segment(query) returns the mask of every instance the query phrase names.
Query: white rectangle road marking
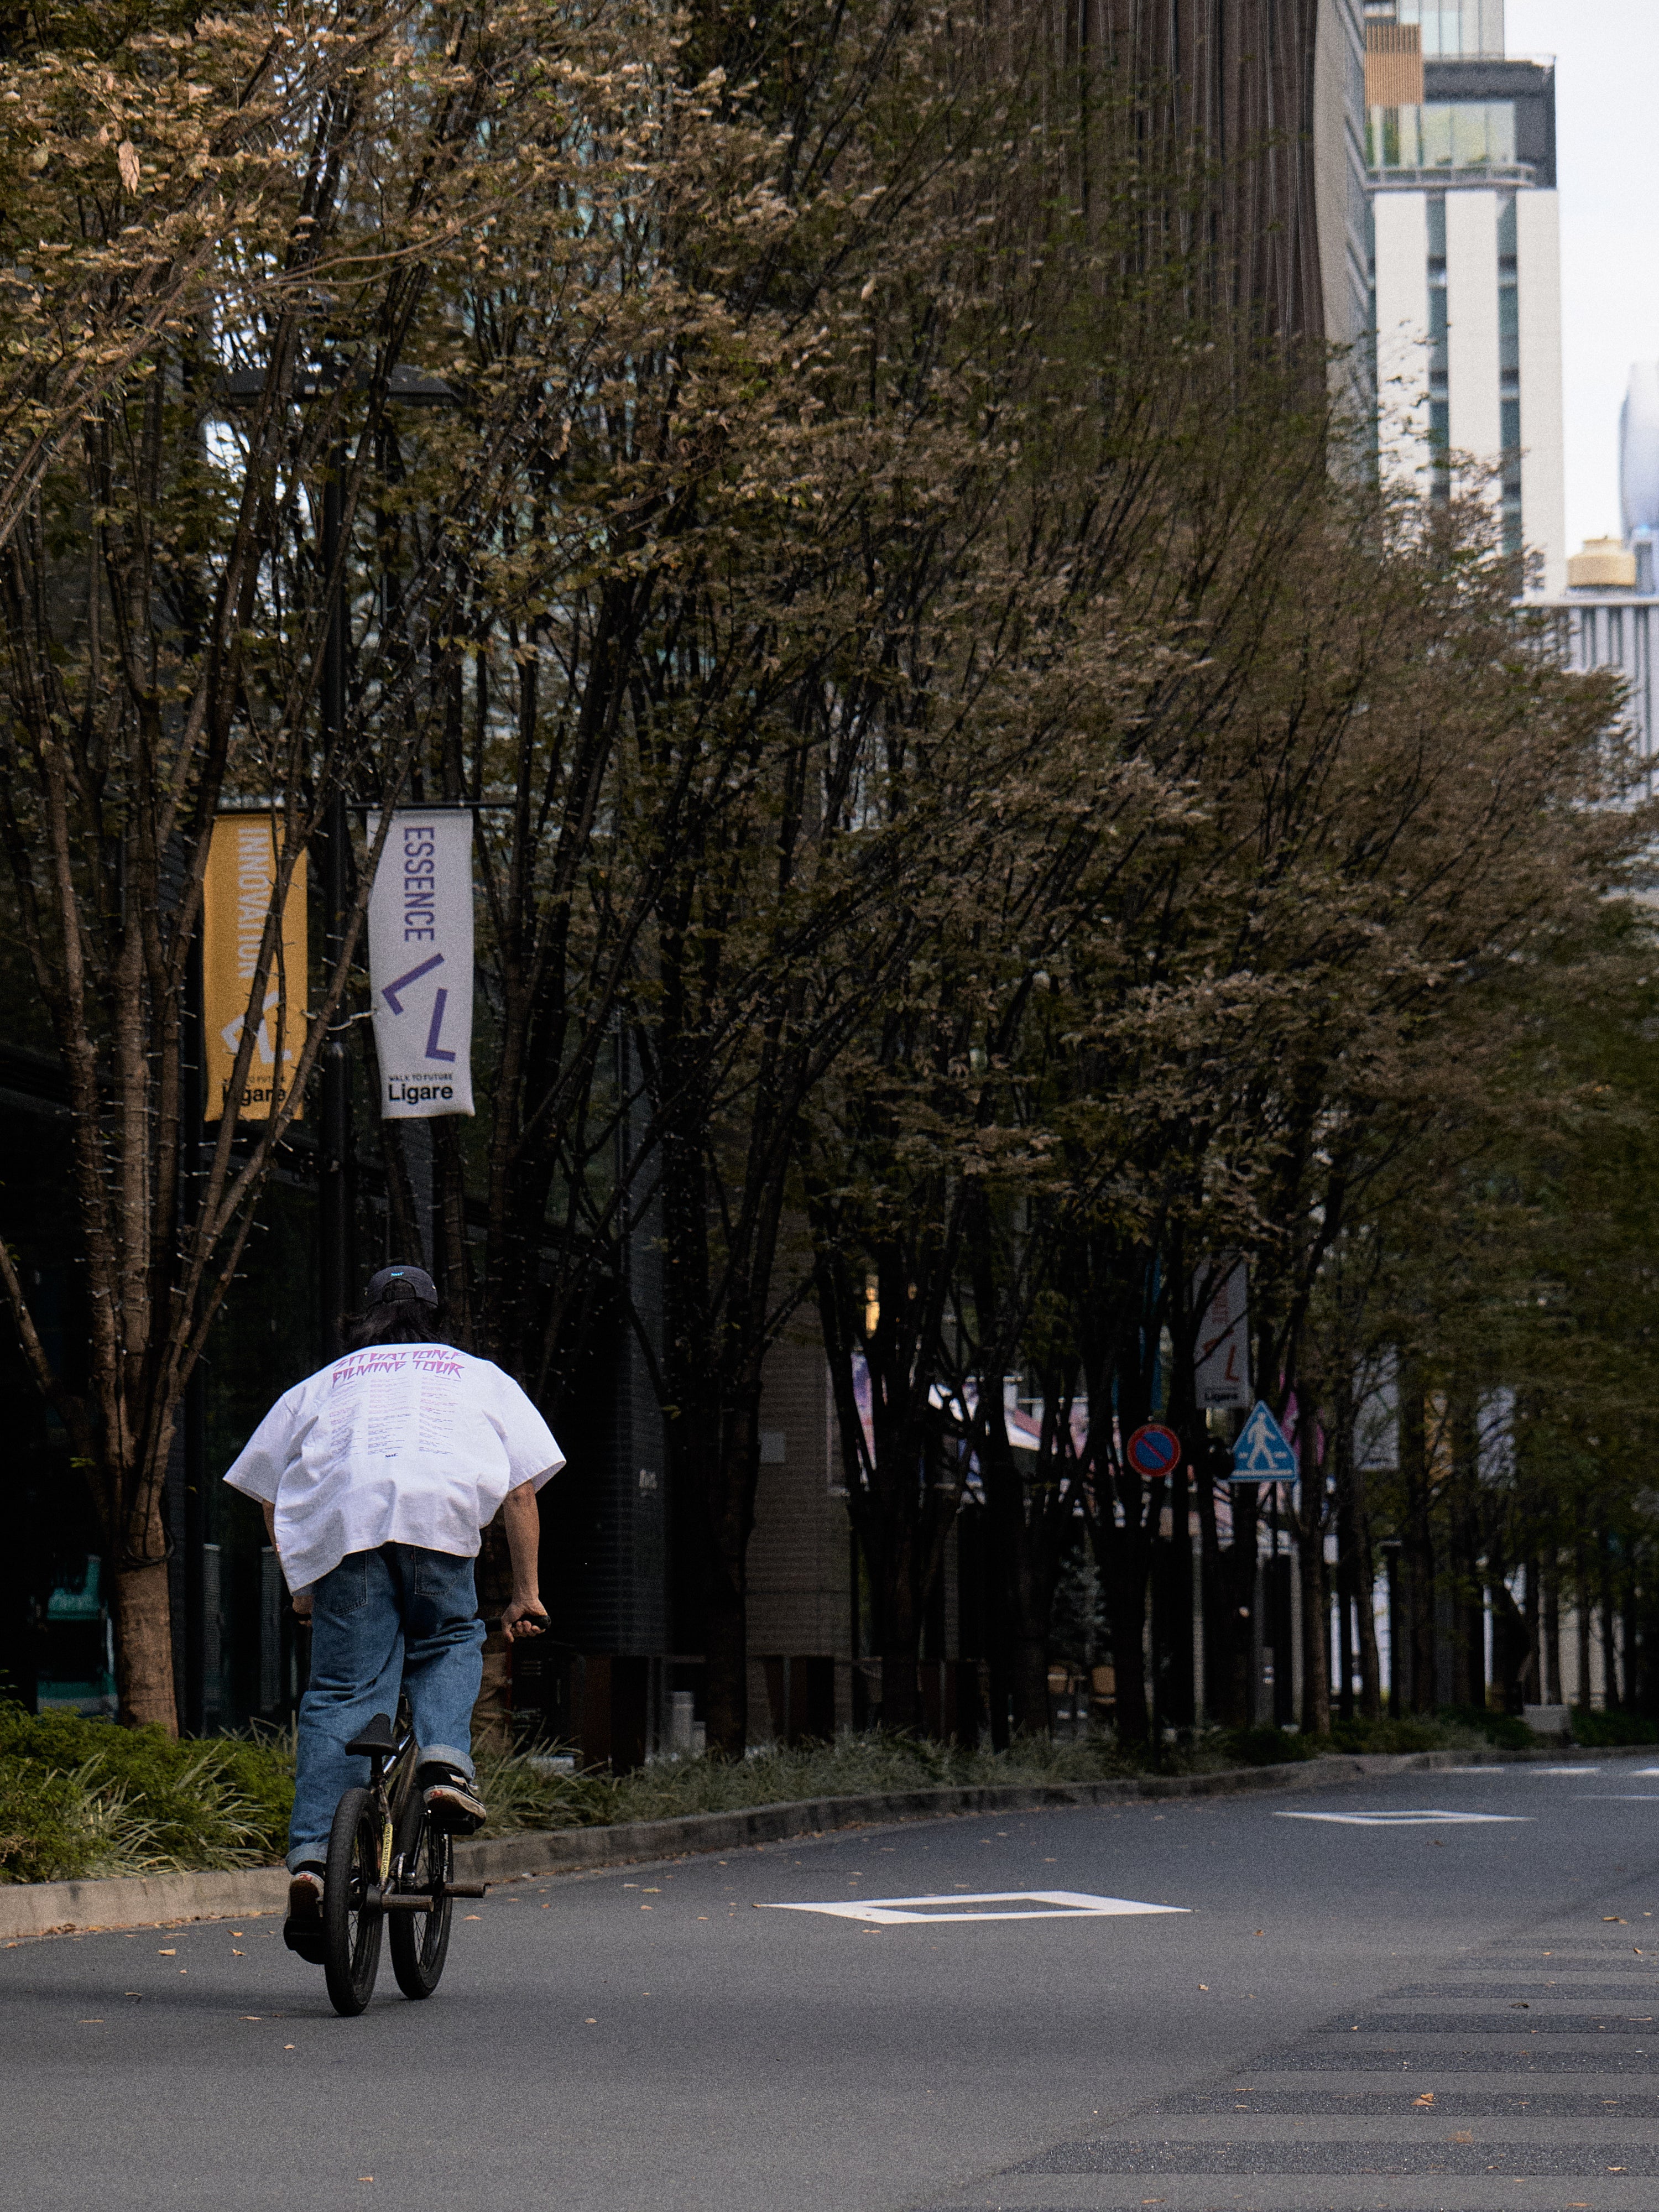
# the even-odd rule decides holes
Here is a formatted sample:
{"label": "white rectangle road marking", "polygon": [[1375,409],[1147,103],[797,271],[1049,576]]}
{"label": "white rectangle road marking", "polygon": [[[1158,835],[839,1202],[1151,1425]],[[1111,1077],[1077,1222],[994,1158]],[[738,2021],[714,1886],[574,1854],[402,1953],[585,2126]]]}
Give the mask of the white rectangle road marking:
{"label": "white rectangle road marking", "polygon": [[[811,1912],[890,1925],[951,1921],[1016,1920],[1060,1917],[1076,1919],[1187,1912],[1191,1909],[1055,1889],[1033,1892],[957,1893],[954,1894],[801,1903],[770,1900],[761,1908]],[[1012,1906],[1011,1911],[930,1911],[921,1908],[945,1906],[957,1908],[989,1905]]]}
{"label": "white rectangle road marking", "polygon": [[1534,1816],[1514,1816],[1440,1809],[1339,1813],[1318,1811],[1277,1811],[1273,1817],[1328,1822],[1333,1824],[1382,1826],[1438,1824],[1506,1824],[1528,1821]]}

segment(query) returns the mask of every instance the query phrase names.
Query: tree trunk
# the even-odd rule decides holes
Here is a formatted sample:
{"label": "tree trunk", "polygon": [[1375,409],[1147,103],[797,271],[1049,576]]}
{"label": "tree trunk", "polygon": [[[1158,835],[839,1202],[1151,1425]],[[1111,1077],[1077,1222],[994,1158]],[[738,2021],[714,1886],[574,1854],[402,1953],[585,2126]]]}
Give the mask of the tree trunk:
{"label": "tree trunk", "polygon": [[1015,1638],[1012,1687],[1016,1730],[1024,1735],[1046,1736],[1050,1732],[1051,1715],[1048,1686],[1048,1654],[1046,1638],[1023,1623]]}
{"label": "tree trunk", "polygon": [[1563,1703],[1562,1690],[1559,1558],[1553,1547],[1542,1580],[1542,1609],[1545,1675],[1545,1702],[1559,1705]]}
{"label": "tree trunk", "polygon": [[1544,1698],[1541,1660],[1542,1623],[1539,1560],[1535,1554],[1527,1557],[1524,1566],[1524,1625],[1526,1651],[1519,1680],[1520,1692],[1522,1702],[1541,1703]]}
{"label": "tree trunk", "polygon": [[1145,1744],[1150,1735],[1145,1645],[1147,1589],[1146,1547],[1135,1540],[1135,1531],[1113,1528],[1109,1555],[1097,1558],[1105,1588],[1111,1628],[1115,1687],[1115,1717],[1116,1735],[1124,1743]]}
{"label": "tree trunk", "polygon": [[924,1717],[919,1695],[920,1624],[913,1618],[890,1621],[882,1645],[882,1725],[883,1730],[921,1734]]}
{"label": "tree trunk", "polygon": [[[1322,1522],[1314,1534],[1297,1530],[1297,1564],[1301,1587],[1304,1691],[1300,1724],[1304,1732],[1321,1737],[1329,1735],[1331,1718],[1329,1665],[1329,1599]],[[1313,1449],[1310,1434],[1307,1449]]]}
{"label": "tree trunk", "polygon": [[1409,1711],[1420,1714],[1432,1711],[1437,1702],[1434,1589],[1435,1572],[1425,1413],[1419,1374],[1414,1363],[1401,1362],[1400,1377],[1400,1447],[1406,1508],[1402,1562],[1407,1566],[1406,1592],[1409,1621],[1410,1680]]}
{"label": "tree trunk", "polygon": [[1222,1718],[1228,1727],[1244,1728],[1253,1724],[1254,1711],[1253,1657],[1255,1644],[1260,1489],[1256,1484],[1232,1486],[1233,1541],[1225,1552],[1218,1553],[1221,1600],[1216,1610],[1223,1632],[1219,1639],[1222,1660],[1217,1676],[1222,1686]]}
{"label": "tree trunk", "polygon": [[742,1759],[746,1748],[748,1730],[748,1678],[746,1635],[746,1597],[741,1555],[737,1561],[717,1555],[711,1559],[705,1602],[705,1717],[708,1749],[730,1759]]}
{"label": "tree trunk", "polygon": [[159,1724],[171,1737],[178,1735],[178,1720],[173,1662],[167,1561],[163,1558],[117,1569],[113,1586],[117,1683],[119,1719],[127,1725]]}
{"label": "tree trunk", "polygon": [[1607,1531],[1603,1530],[1599,1540],[1601,1629],[1605,1688],[1604,1704],[1610,1711],[1626,1701],[1622,1697],[1617,1646],[1617,1613],[1611,1549]]}
{"label": "tree trunk", "polygon": [[1591,1678],[1591,1627],[1592,1610],[1583,1545],[1580,1540],[1575,1553],[1575,1601],[1576,1654],[1578,1676],[1577,1702],[1582,1710],[1589,1710],[1592,1703]]}
{"label": "tree trunk", "polygon": [[1348,1461],[1348,1523],[1346,1540],[1350,1587],[1354,1602],[1360,1680],[1359,1714],[1366,1721],[1375,1721],[1382,1716],[1381,1671],[1375,1614],[1375,1574],[1366,1478],[1352,1451],[1351,1430]]}
{"label": "tree trunk", "polygon": [[1449,1574],[1452,1609],[1452,1680],[1449,1702],[1460,1707],[1484,1707],[1486,1689],[1484,1615],[1479,1565],[1479,1509],[1476,1419],[1474,1395],[1462,1382],[1455,1383],[1449,1395],[1449,1415],[1451,1451]]}

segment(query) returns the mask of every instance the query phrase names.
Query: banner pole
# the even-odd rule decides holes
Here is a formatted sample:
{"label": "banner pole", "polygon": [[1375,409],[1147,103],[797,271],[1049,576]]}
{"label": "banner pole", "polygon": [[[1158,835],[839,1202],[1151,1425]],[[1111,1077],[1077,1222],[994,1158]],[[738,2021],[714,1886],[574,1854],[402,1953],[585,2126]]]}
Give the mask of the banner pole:
{"label": "banner pole", "polygon": [[[319,709],[325,770],[334,781],[327,805],[323,878],[323,959],[325,983],[341,957],[347,894],[348,814],[337,753],[344,726],[346,611],[343,574],[337,574],[343,511],[343,447],[332,453],[323,499],[321,561],[329,583]],[[321,1054],[318,1213],[321,1341],[325,1364],[338,1358],[342,1350],[341,1319],[350,1301],[348,1160],[350,1150],[350,1068],[346,1042],[349,1017],[343,999]]]}

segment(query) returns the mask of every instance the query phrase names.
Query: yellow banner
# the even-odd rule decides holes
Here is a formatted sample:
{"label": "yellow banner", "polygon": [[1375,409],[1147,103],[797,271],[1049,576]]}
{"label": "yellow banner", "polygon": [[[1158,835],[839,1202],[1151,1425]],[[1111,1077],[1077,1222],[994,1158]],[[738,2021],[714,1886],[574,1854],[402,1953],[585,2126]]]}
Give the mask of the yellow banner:
{"label": "yellow banner", "polygon": [[[204,888],[203,958],[205,1120],[216,1123],[225,1113],[276,879],[282,817],[270,813],[222,815],[213,824]],[[289,1071],[302,1048],[308,991],[306,858],[301,854],[294,872],[283,912],[279,945],[267,981],[262,1015],[237,1118],[265,1120],[283,1100]],[[281,1027],[283,1072],[279,1078],[275,1055]]]}

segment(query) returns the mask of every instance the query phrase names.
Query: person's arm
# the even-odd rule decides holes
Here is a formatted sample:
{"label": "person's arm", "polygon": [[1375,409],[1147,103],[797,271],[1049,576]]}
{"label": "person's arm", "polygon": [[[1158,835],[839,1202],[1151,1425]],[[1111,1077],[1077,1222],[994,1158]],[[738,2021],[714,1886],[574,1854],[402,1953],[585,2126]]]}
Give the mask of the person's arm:
{"label": "person's arm", "polygon": [[[310,1620],[313,1611],[313,1600],[310,1589],[294,1593],[291,1601],[295,1617],[300,1620]],[[276,1540],[274,1505],[267,1501],[261,1501],[269,1541],[273,1551],[276,1553],[280,1562],[280,1551]]]}
{"label": "person's arm", "polygon": [[543,1633],[549,1624],[538,1595],[539,1512],[536,1485],[527,1480],[508,1491],[500,1510],[507,1540],[513,1575],[513,1597],[502,1614],[503,1631],[508,1639]]}

